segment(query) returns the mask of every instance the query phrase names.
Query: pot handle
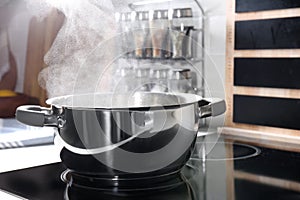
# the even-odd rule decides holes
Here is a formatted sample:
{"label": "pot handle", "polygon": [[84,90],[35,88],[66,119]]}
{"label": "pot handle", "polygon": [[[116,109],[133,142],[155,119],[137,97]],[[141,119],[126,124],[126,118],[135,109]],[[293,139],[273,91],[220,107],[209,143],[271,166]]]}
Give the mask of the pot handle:
{"label": "pot handle", "polygon": [[16,118],[18,121],[27,125],[34,126],[42,127],[45,126],[57,126],[57,117],[55,116],[50,108],[47,108],[35,105],[22,105],[24,106],[19,106],[16,111]]}
{"label": "pot handle", "polygon": [[199,104],[199,109],[200,111],[199,116],[200,118],[204,118],[212,116],[217,116],[222,114],[225,113],[226,109],[226,104],[224,100],[223,99],[213,98],[206,98],[197,103]]}

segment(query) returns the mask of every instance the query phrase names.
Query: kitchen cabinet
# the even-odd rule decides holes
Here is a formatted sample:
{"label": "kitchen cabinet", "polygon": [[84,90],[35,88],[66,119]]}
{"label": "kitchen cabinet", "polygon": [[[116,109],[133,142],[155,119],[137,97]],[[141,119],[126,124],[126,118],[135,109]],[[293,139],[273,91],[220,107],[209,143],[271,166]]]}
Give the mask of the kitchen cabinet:
{"label": "kitchen cabinet", "polygon": [[300,92],[300,72],[299,68],[300,62],[300,25],[300,6],[299,2],[293,1],[276,1],[264,0],[260,1],[242,0],[227,0],[227,35],[226,42],[227,46],[226,65],[226,95],[227,107],[226,126],[223,130],[223,134],[236,134],[247,135],[255,137],[263,137],[276,138],[282,140],[288,140],[292,139],[299,142],[300,130],[299,122]]}

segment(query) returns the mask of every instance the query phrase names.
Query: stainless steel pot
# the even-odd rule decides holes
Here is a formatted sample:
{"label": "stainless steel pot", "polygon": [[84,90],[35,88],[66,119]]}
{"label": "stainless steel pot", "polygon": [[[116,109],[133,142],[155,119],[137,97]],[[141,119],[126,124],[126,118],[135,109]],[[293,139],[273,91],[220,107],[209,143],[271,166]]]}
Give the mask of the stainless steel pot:
{"label": "stainless steel pot", "polygon": [[87,94],[66,96],[49,99],[46,103],[52,106],[48,108],[36,106],[22,106],[17,109],[16,114],[16,119],[23,123],[34,126],[50,126],[57,127],[59,135],[64,143],[65,149],[61,152],[68,152],[61,156],[64,163],[71,169],[85,173],[108,174],[115,175],[136,173],[141,174],[152,172],[162,171],[167,172],[179,170],[188,160],[193,149],[199,127],[199,122],[200,118],[219,115],[225,112],[225,104],[224,100],[210,101],[193,94],[177,93],[179,94],[163,93],[138,92],[133,94]]}

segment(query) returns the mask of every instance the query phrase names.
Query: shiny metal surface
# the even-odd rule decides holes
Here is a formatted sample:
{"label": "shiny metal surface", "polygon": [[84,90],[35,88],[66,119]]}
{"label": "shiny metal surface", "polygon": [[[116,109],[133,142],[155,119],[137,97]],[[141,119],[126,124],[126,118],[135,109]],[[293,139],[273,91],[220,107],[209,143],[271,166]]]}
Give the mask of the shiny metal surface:
{"label": "shiny metal surface", "polygon": [[168,78],[168,88],[170,92],[189,93],[194,93],[192,85],[193,84],[192,81],[191,71],[189,69],[179,68],[175,68],[171,70],[170,70]]}
{"label": "shiny metal surface", "polygon": [[138,67],[140,68],[136,68],[135,71],[135,76],[139,78],[149,78],[150,71],[150,67]]}
{"label": "shiny metal surface", "polygon": [[[223,100],[218,103],[212,103],[203,99],[199,96],[192,94],[182,94],[138,92],[132,95],[128,94],[91,94],[77,95],[54,98],[47,101],[47,103],[52,105],[52,109],[47,109],[39,107],[22,106],[17,109],[16,117],[20,121],[30,125],[39,126],[56,126],[64,147],[75,155],[75,160],[78,155],[86,156],[92,155],[106,167],[100,165],[99,167],[89,166],[82,169],[82,173],[87,173],[94,170],[95,173],[100,173],[118,175],[126,173],[136,173],[143,174],[158,171],[160,173],[171,172],[179,169],[187,162],[193,149],[199,127],[199,122],[201,117],[213,116],[225,112],[225,104]],[[69,161],[70,155],[62,159],[65,164],[71,169],[76,168],[72,160]]]}
{"label": "shiny metal surface", "polygon": [[184,30],[180,30],[180,28],[176,28],[179,30],[175,30],[170,32],[172,43],[172,57],[176,59],[179,59],[184,58],[183,47],[184,42],[184,38],[188,37],[185,35]]}
{"label": "shiny metal surface", "polygon": [[193,13],[191,8],[183,8],[181,9],[174,9],[173,16],[173,18],[177,18],[192,17],[193,15]]}
{"label": "shiny metal surface", "polygon": [[168,19],[168,10],[155,10],[153,14],[153,19]]}
{"label": "shiny metal surface", "polygon": [[190,79],[191,77],[191,70],[186,68],[174,68],[170,70],[169,75],[169,79],[177,79],[175,80]]}
{"label": "shiny metal surface", "polygon": [[155,79],[167,79],[168,74],[169,70],[169,68],[165,67],[154,67],[156,68],[152,68],[151,71],[151,77]]}
{"label": "shiny metal surface", "polygon": [[145,20],[149,20],[149,12],[147,11],[141,11],[137,12],[136,16],[136,20],[141,20],[139,21]]}
{"label": "shiny metal surface", "polygon": [[112,109],[116,110],[121,109],[150,109],[148,108],[155,109],[166,109],[176,107],[185,106],[190,104],[194,104],[202,100],[202,97],[193,94],[173,93],[164,93],[142,92],[137,92],[133,94],[126,94],[100,93],[92,94],[72,95],[60,97],[53,98],[46,101],[47,104],[52,105],[56,107],[66,107],[74,109],[80,108],[85,109],[91,108],[92,109],[98,108],[101,109]]}

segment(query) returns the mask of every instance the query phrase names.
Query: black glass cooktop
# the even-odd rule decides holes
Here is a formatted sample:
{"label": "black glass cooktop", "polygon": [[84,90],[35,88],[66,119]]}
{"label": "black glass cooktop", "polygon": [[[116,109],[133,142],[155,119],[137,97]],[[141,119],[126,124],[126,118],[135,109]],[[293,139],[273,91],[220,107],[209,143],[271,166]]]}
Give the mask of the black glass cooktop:
{"label": "black glass cooktop", "polygon": [[125,190],[120,190],[117,184],[115,187],[108,189],[100,185],[98,189],[78,186],[67,179],[70,174],[66,169],[62,163],[56,163],[4,173],[0,174],[0,189],[27,199],[57,200],[62,199],[95,199],[132,200],[138,199],[149,200],[159,199],[185,200],[229,200],[233,199],[238,200],[250,200],[270,199],[274,200],[295,199],[300,199],[300,153],[283,150],[268,148],[261,146],[254,146],[238,142],[233,143],[225,140],[214,144],[206,144],[205,152],[207,155],[205,159],[202,158],[204,149],[202,143],[197,143],[197,147],[192,157],[180,173],[165,177],[154,182],[144,183],[145,187],[132,188]]}

